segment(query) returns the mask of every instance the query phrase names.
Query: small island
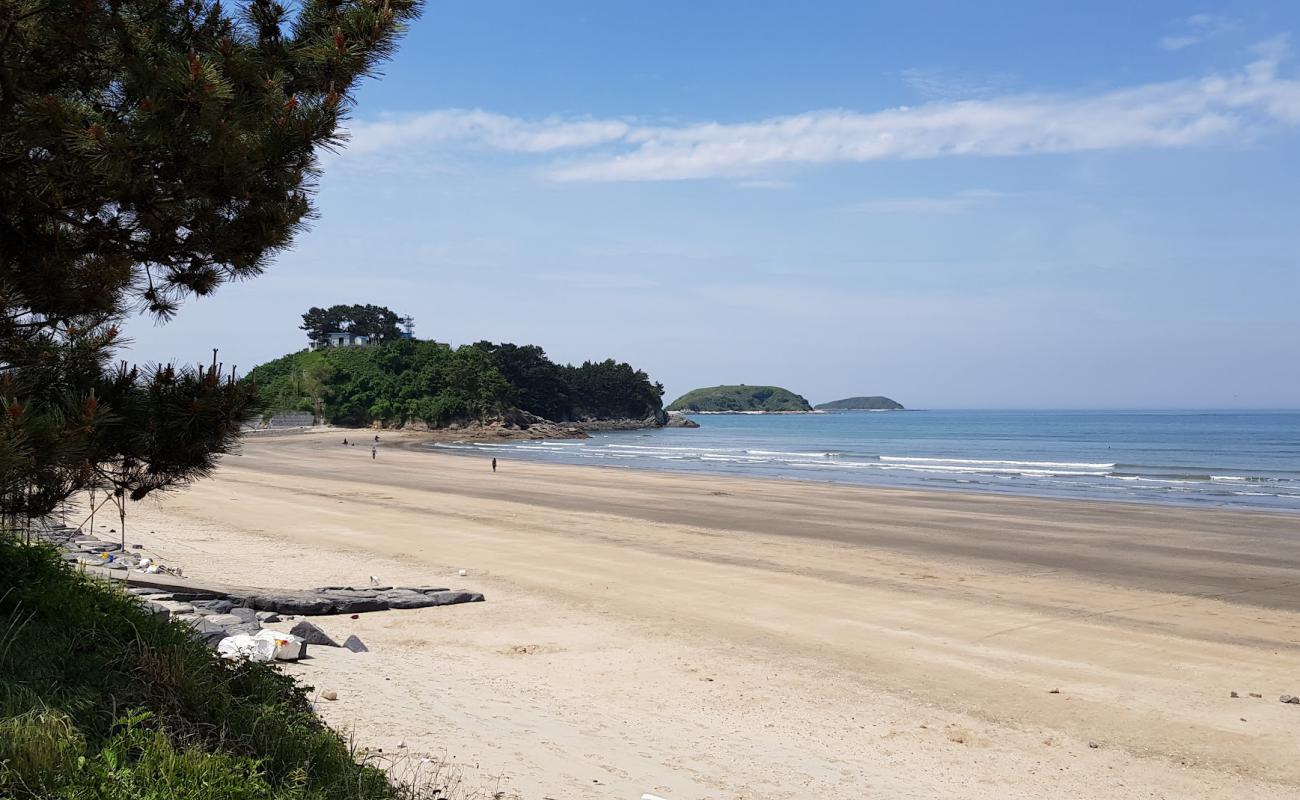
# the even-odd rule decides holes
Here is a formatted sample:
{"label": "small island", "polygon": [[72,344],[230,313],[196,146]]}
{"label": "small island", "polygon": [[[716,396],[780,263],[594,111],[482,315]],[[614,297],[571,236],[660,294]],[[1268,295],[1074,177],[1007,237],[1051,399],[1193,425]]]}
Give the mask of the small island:
{"label": "small island", "polygon": [[687,413],[804,413],[812,411],[812,407],[805,398],[784,388],[775,386],[752,386],[743,384],[699,388],[686,393],[668,406],[666,410]]}
{"label": "small island", "polygon": [[819,404],[814,407],[817,411],[836,410],[866,410],[870,411],[893,410],[904,410],[904,406],[888,397],[880,396],[858,396]]}

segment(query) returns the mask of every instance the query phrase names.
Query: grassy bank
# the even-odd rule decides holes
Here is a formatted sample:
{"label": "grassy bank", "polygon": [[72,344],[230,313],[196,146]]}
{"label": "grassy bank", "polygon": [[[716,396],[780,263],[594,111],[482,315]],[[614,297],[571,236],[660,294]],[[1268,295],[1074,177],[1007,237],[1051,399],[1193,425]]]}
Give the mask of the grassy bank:
{"label": "grassy bank", "polygon": [[145,614],[136,601],[115,588],[70,569],[48,546],[27,547],[0,533],[0,798],[174,798],[178,800],[344,799],[400,798],[411,794],[394,788],[380,769],[358,764],[347,744],[315,715],[303,689],[268,664],[230,664],[187,636],[182,627]]}

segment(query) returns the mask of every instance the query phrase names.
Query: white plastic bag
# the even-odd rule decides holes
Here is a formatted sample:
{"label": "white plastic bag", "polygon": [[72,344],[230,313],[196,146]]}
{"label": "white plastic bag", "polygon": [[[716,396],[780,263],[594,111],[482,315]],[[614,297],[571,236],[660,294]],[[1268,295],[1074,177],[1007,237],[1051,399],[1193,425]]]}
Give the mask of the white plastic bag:
{"label": "white plastic bag", "polygon": [[217,651],[221,656],[232,660],[245,659],[258,662],[267,662],[273,660],[295,661],[303,656],[305,649],[305,642],[295,635],[264,629],[252,635],[246,634],[238,634],[224,638],[217,646]]}

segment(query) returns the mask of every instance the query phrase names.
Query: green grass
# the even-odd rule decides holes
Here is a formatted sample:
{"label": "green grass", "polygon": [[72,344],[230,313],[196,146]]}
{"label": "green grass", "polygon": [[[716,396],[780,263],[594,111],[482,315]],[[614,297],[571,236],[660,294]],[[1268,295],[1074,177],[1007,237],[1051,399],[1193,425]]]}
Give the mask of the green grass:
{"label": "green grass", "polygon": [[23,546],[0,533],[0,798],[211,800],[310,800],[404,798],[413,792],[394,788],[380,768],[358,763],[347,743],[314,714],[304,689],[269,664],[230,664],[188,636],[182,627],[145,614],[136,600],[108,584],[74,572],[50,546]]}

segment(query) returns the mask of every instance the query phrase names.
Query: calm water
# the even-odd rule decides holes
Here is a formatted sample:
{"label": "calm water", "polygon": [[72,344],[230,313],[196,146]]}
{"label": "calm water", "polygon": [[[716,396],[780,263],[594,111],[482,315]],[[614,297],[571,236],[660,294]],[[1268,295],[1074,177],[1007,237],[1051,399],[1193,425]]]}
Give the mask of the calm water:
{"label": "calm water", "polygon": [[884,486],[924,487],[1020,494],[1300,511],[1300,412],[1253,412],[907,411],[882,413],[856,412],[798,415],[702,415],[693,417],[703,427],[595,434],[591,440],[434,445],[439,449],[482,456],[745,476],[768,476]]}

